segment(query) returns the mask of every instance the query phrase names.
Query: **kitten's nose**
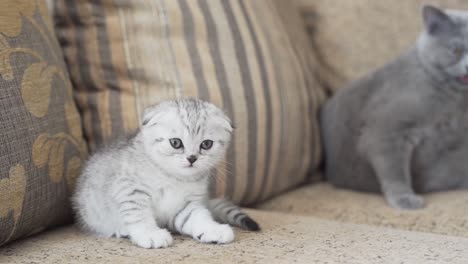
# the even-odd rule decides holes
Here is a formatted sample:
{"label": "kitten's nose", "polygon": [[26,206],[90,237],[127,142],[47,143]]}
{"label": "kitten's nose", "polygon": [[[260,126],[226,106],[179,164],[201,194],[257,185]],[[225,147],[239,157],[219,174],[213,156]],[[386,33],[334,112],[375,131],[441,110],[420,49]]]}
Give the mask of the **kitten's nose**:
{"label": "kitten's nose", "polygon": [[190,163],[192,165],[197,159],[198,158],[194,155],[190,155],[192,156],[187,157],[187,159]]}

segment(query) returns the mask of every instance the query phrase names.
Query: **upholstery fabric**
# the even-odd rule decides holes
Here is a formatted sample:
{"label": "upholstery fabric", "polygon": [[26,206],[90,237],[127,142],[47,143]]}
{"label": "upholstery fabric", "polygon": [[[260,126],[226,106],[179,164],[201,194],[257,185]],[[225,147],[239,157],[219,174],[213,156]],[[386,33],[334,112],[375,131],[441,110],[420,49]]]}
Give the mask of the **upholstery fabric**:
{"label": "upholstery fabric", "polygon": [[304,186],[258,205],[257,209],[300,215],[310,216],[339,222],[380,226],[397,229],[463,237],[468,238],[468,190],[449,191],[424,195],[426,206],[422,210],[407,211],[394,209],[387,204],[382,195],[358,192],[335,188],[331,185],[326,183],[314,184]]}
{"label": "upholstery fabric", "polygon": [[328,86],[330,93],[340,88],[349,81],[356,79],[389,62],[414,44],[419,34],[423,30],[422,11],[423,4],[430,4],[445,9],[457,9],[468,10],[468,2],[464,0],[429,0],[425,1],[415,0],[393,1],[353,0],[346,1],[338,0],[317,1],[313,0],[298,0],[299,4],[307,23],[314,48],[321,66],[319,78],[324,86]]}
{"label": "upholstery fabric", "polygon": [[37,232],[50,226],[70,222],[71,216],[68,198],[76,177],[86,155],[86,145],[82,136],[81,120],[73,99],[72,90],[69,78],[60,48],[54,34],[51,18],[43,1],[21,0],[14,1],[4,0],[0,2],[0,184],[0,244]]}
{"label": "upholstery fabric", "polygon": [[259,221],[264,230],[259,233],[236,230],[236,238],[233,243],[224,245],[202,244],[186,237],[175,236],[174,245],[164,249],[146,249],[138,248],[125,239],[101,238],[85,234],[72,227],[59,228],[41,235],[0,248],[0,262],[5,263],[185,263],[189,264],[226,263],[343,263],[357,264],[374,263],[461,263],[468,263],[468,239],[464,238],[412,232],[360,225],[346,224],[290,214],[271,213],[258,211],[248,211],[252,216]]}
{"label": "upholstery fabric", "polygon": [[94,1],[61,0],[56,2],[54,10],[57,33],[63,48],[73,83],[78,106],[82,113],[85,135],[91,151],[120,136],[131,133],[139,127],[144,108],[165,99],[181,97],[196,97],[213,102],[225,110],[233,120],[236,127],[233,143],[227,154],[226,161],[218,170],[216,183],[212,190],[218,195],[224,195],[244,204],[249,204],[266,198],[303,182],[309,172],[317,169],[321,156],[317,120],[317,111],[325,96],[314,76],[315,61],[309,45],[304,25],[294,4],[288,1],[190,1],[186,0]]}

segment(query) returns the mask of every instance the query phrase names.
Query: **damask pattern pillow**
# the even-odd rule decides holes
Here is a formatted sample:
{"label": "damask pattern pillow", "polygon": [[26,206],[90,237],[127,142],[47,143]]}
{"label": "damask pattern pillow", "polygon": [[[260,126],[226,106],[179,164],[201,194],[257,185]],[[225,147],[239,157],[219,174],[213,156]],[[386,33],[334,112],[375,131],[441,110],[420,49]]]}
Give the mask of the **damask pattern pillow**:
{"label": "damask pattern pillow", "polygon": [[0,217],[0,245],[17,238],[35,233],[45,228],[71,221],[71,215],[68,200],[74,181],[86,156],[87,150],[82,135],[81,121],[73,99],[72,88],[60,48],[54,34],[51,21],[44,2],[40,0],[1,0],[0,5]]}
{"label": "damask pattern pillow", "polygon": [[91,150],[123,134],[131,133],[138,128],[143,109],[151,104],[170,98],[181,97],[197,97],[214,103],[228,112],[236,127],[233,143],[227,155],[227,162],[220,167],[214,191],[219,195],[225,195],[242,204],[249,204],[269,197],[303,182],[309,172],[315,171],[321,157],[317,120],[317,109],[325,98],[314,76],[315,61],[305,33],[304,26],[292,1],[269,0],[259,1],[158,0],[120,1],[61,0],[55,2],[54,16],[59,39],[62,44],[74,87],[78,106],[83,115],[84,130]]}

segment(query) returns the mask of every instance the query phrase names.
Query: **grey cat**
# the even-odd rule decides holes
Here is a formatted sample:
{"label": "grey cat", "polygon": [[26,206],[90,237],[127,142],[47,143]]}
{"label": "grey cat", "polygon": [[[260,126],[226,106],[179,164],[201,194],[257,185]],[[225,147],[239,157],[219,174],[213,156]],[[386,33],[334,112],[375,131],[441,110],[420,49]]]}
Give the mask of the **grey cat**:
{"label": "grey cat", "polygon": [[135,245],[145,248],[161,248],[170,246],[173,242],[170,231],[193,237],[198,241],[206,243],[228,243],[233,241],[234,233],[229,224],[257,232],[260,228],[257,223],[232,203],[223,199],[209,199],[208,188],[211,171],[223,157],[231,139],[232,127],[229,118],[217,107],[210,103],[193,99],[181,99],[162,102],[146,110],[140,131],[128,140],[118,141],[91,156],[78,180],[77,187],[72,199],[78,222],[83,229],[104,236],[128,237]]}
{"label": "grey cat", "polygon": [[382,192],[389,204],[395,208],[406,209],[416,209],[424,207],[424,201],[417,193],[421,193],[461,188],[468,188],[468,13],[457,11],[444,11],[431,6],[425,6],[422,11],[425,28],[414,46],[394,61],[342,89],[327,103],[322,111],[321,120],[326,162],[326,176],[330,182],[339,187],[372,192]]}

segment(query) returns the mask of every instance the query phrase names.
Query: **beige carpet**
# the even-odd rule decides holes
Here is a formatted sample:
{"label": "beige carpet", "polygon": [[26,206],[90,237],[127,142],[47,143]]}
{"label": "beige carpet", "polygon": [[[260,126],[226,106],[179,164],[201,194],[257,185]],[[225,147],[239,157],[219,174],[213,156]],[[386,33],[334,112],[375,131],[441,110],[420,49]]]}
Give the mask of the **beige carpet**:
{"label": "beige carpet", "polygon": [[382,196],[373,194],[361,193],[347,190],[337,189],[326,183],[305,186],[268,201],[257,207],[261,209],[285,212],[311,216],[343,222],[373,225],[440,234],[468,237],[468,191],[453,191],[426,195],[426,209],[414,211],[403,211],[390,208],[385,202]]}
{"label": "beige carpet", "polygon": [[0,263],[197,263],[315,263],[468,263],[468,239],[366,226],[362,225],[343,224],[314,218],[255,211],[249,211],[263,226],[263,232],[259,233],[237,232],[237,238],[234,243],[227,245],[208,245],[198,243],[190,239],[178,237],[172,247],[165,249],[140,249],[130,244],[127,240],[98,238],[81,233],[72,226],[58,229],[0,248]]}

